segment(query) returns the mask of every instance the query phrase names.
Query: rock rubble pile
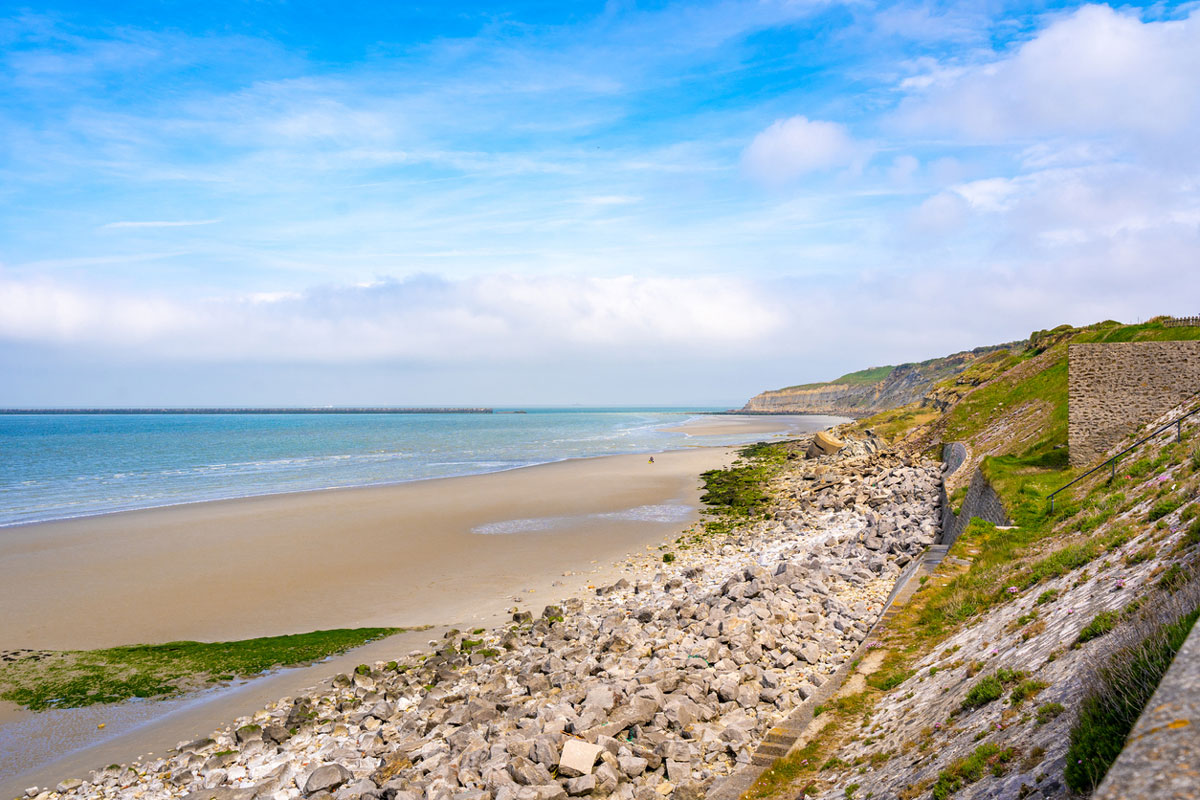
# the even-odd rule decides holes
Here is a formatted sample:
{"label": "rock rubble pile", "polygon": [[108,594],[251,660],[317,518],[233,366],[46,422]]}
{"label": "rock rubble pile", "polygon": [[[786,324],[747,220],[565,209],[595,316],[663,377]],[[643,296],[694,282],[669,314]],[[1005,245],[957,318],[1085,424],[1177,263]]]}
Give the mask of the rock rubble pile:
{"label": "rock rubble pile", "polygon": [[68,781],[36,797],[102,797],[141,800],[186,796],[193,800],[269,800],[378,798],[382,800],[565,800],[568,796],[623,799],[701,798],[711,783],[746,761],[775,721],[821,685],[866,637],[901,570],[936,537],[938,472],[935,466],[901,459],[870,439],[850,441],[840,454],[808,460],[793,456],[771,486],[775,502],[767,518],[743,525],[727,537],[697,537],[668,565],[642,557],[626,579],[544,609],[538,617],[518,611],[507,629],[449,634],[426,653],[340,675],[304,697],[285,698],[209,737],[178,746],[168,758],[95,772],[85,781]]}

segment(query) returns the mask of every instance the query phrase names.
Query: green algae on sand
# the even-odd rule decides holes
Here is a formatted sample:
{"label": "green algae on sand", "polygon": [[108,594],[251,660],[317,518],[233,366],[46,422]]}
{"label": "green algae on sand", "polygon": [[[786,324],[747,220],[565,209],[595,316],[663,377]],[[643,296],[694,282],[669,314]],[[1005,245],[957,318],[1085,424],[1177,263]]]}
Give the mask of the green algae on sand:
{"label": "green algae on sand", "polygon": [[402,628],[360,628],[327,630],[226,642],[181,641],[149,645],[134,645],[83,651],[24,651],[5,653],[6,660],[0,663],[0,698],[35,711],[118,702],[135,697],[144,698],[173,695],[239,677],[247,677],[274,668],[319,660],[406,630]]}

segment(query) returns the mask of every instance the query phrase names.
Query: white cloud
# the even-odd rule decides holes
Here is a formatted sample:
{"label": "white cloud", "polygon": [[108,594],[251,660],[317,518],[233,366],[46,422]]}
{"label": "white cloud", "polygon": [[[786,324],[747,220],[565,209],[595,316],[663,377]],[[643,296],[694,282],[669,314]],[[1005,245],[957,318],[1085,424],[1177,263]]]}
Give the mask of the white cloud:
{"label": "white cloud", "polygon": [[910,183],[920,166],[919,160],[913,156],[908,154],[902,154],[895,158],[887,171],[889,179],[894,183],[900,185],[905,185]]}
{"label": "white cloud", "polygon": [[862,147],[853,141],[842,124],[812,119],[799,115],[777,121],[756,136],[743,153],[743,162],[748,171],[757,178],[768,183],[780,183],[790,181],[810,172],[849,165],[861,157]]}
{"label": "white cloud", "polygon": [[915,228],[918,233],[931,236],[945,236],[961,230],[967,219],[967,205],[962,196],[954,192],[940,192],[928,198],[911,214],[907,222]]}
{"label": "white cloud", "polygon": [[781,326],[782,313],[767,296],[742,280],[717,278],[561,277],[493,275],[456,281],[421,276],[356,286],[318,288],[304,293],[258,293],[229,299],[195,300],[103,292],[45,281],[0,280],[0,339],[119,351],[123,357],[166,357],[186,360],[328,362],[403,359],[421,362],[524,361],[556,356],[624,353],[638,361],[665,353],[723,351],[762,343]]}
{"label": "white cloud", "polygon": [[1048,25],[1033,38],[1005,57],[972,66],[940,65],[901,84],[911,95],[900,108],[900,118],[908,125],[924,130],[953,131],[983,140],[1068,134],[1088,136],[1124,134],[1156,140],[1192,137],[1200,109],[1200,11],[1180,20],[1143,22],[1131,12],[1117,11],[1105,5],[1088,5]]}

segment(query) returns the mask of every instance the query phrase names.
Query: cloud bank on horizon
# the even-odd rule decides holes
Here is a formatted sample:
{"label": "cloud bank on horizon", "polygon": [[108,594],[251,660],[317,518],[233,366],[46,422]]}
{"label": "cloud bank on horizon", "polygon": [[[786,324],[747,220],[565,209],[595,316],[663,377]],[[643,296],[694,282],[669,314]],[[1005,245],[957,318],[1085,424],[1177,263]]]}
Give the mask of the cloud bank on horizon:
{"label": "cloud bank on horizon", "polygon": [[1200,312],[1200,9],[1194,3],[1139,6],[895,2],[880,4],[728,0],[706,3],[506,4],[396,10],[352,2],[321,8],[219,3],[172,11],[138,1],[98,12],[94,4],[61,4],[0,18],[0,394],[0,405],[320,403],[738,403],[759,390],[1021,337],[1042,326]]}

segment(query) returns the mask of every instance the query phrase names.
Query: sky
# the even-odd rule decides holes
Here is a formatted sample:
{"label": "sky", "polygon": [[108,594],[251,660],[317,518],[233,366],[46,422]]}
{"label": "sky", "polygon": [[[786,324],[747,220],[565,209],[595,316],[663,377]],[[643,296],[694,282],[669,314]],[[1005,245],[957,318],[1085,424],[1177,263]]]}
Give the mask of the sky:
{"label": "sky", "polygon": [[91,1],[0,10],[0,406],[663,404],[737,406],[759,391],[1026,337],[1054,325],[1200,313],[1200,2],[1129,5],[806,1],[409,3]]}

